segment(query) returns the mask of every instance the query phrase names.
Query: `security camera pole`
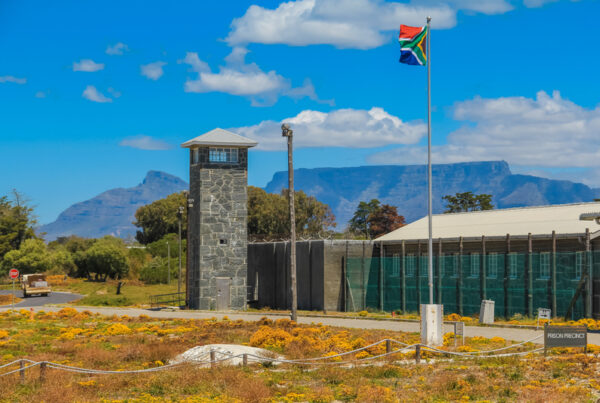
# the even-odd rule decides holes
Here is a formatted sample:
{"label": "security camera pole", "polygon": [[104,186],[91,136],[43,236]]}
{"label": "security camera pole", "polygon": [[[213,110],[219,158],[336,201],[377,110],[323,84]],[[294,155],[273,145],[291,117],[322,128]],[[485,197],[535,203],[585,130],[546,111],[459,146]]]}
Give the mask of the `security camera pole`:
{"label": "security camera pole", "polygon": [[288,153],[288,167],[289,189],[288,195],[289,197],[290,233],[290,272],[292,297],[291,316],[291,320],[297,321],[297,294],[296,271],[296,239],[295,220],[294,197],[294,181],[293,177],[294,173],[293,168],[293,132],[290,128],[289,124],[282,124],[281,128],[283,137],[287,137]]}

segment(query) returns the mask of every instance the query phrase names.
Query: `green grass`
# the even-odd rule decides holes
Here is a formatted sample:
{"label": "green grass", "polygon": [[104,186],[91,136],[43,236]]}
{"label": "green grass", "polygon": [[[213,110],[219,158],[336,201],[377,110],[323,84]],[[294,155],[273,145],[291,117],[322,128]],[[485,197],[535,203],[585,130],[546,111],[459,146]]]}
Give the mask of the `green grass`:
{"label": "green grass", "polygon": [[[170,285],[163,284],[147,285],[137,282],[127,282],[126,280],[121,288],[121,295],[116,295],[117,281],[98,282],[92,281],[78,281],[68,285],[54,286],[52,290],[70,292],[85,295],[82,299],[78,300],[73,304],[88,306],[132,306],[148,304],[150,295],[177,293],[177,282],[173,281]],[[182,291],[185,290],[182,284]]]}

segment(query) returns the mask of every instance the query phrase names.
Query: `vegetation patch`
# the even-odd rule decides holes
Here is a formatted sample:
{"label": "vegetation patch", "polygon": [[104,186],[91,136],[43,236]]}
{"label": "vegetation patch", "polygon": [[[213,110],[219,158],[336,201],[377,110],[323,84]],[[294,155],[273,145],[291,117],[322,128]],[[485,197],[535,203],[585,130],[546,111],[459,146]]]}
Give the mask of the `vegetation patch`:
{"label": "vegetation patch", "polygon": [[[471,359],[443,357],[424,352],[421,364],[414,364],[414,352],[398,353],[390,357],[371,361],[369,365],[349,366],[345,361],[385,354],[385,344],[381,343],[358,352],[327,360],[327,365],[313,366],[283,364],[277,367],[250,364],[247,368],[218,365],[212,369],[186,365],[159,372],[115,375],[90,375],[48,369],[44,382],[39,380],[39,368],[28,369],[24,385],[20,383],[18,374],[0,377],[1,401],[19,402],[42,401],[215,402],[310,402],[355,401],[359,402],[436,401],[591,401],[600,391],[597,374],[599,364],[598,349],[590,347],[594,354],[574,354],[574,350],[558,350],[546,360],[540,355],[521,357],[477,358]],[[181,353],[195,346],[220,343],[252,345],[280,353],[291,359],[330,356],[355,350],[388,337],[409,344],[418,342],[419,334],[387,331],[336,328],[318,324],[300,325],[288,319],[272,321],[266,318],[256,322],[224,320],[158,320],[148,317],[106,316],[65,308],[55,313],[21,311],[0,313],[0,366],[21,358],[50,361],[78,367],[111,370],[132,370],[162,367]],[[509,345],[504,339],[467,338],[467,348],[474,350],[491,349]],[[454,350],[453,342],[448,338],[446,350]],[[533,345],[525,345],[520,350],[531,350]]]}

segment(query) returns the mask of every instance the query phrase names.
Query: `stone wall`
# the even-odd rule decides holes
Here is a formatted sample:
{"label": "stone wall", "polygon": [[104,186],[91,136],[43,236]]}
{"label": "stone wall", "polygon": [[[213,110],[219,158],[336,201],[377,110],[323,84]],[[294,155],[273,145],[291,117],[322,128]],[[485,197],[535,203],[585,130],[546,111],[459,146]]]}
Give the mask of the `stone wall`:
{"label": "stone wall", "polygon": [[192,150],[190,154],[190,198],[194,199],[194,205],[189,210],[189,222],[188,305],[190,309],[216,310],[216,277],[231,278],[230,305],[231,309],[246,309],[247,247],[247,149],[239,149],[238,163],[209,163],[208,158],[208,148],[201,148],[198,162],[192,165]]}

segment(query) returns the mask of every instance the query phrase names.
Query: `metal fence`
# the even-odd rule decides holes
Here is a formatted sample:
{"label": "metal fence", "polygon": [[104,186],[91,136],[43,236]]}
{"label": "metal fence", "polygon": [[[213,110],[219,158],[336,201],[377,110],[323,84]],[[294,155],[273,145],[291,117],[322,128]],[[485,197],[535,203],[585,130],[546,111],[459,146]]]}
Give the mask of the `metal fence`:
{"label": "metal fence", "polygon": [[[600,252],[561,252],[557,253],[515,253],[473,254],[434,256],[434,303],[444,304],[444,312],[471,315],[479,313],[481,300],[495,300],[495,315],[509,318],[517,314],[534,317],[538,308],[550,308],[554,317],[567,315],[574,320],[600,313],[600,309],[593,300],[600,300]],[[420,303],[429,303],[427,256],[404,255],[391,257],[349,258],[346,267],[346,311],[357,311],[369,309],[386,311],[418,312]]]}
{"label": "metal fence", "polygon": [[154,309],[169,306],[184,307],[186,304],[186,292],[177,293],[154,295],[149,296],[151,309]]}

